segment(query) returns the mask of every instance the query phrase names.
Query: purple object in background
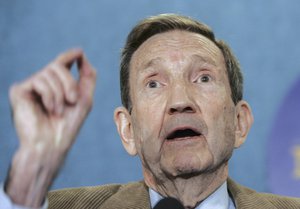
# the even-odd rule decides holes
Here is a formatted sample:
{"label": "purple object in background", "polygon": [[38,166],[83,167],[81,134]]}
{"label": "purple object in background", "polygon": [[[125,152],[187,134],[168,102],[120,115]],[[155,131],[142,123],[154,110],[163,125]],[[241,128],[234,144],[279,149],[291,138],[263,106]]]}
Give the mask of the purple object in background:
{"label": "purple object in background", "polygon": [[291,196],[300,197],[300,77],[289,91],[283,101],[278,112],[273,126],[271,132],[268,144],[268,183],[270,190],[270,192],[278,194]]}

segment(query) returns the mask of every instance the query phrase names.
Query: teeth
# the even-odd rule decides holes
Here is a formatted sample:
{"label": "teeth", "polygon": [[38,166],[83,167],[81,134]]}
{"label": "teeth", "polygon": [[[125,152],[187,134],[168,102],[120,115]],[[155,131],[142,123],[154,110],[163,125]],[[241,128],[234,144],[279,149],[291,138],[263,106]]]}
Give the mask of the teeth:
{"label": "teeth", "polygon": [[169,140],[177,138],[181,138],[190,137],[199,136],[200,134],[200,133],[193,131],[195,130],[190,129],[186,129],[184,130],[178,130],[174,132],[173,132],[166,138]]}

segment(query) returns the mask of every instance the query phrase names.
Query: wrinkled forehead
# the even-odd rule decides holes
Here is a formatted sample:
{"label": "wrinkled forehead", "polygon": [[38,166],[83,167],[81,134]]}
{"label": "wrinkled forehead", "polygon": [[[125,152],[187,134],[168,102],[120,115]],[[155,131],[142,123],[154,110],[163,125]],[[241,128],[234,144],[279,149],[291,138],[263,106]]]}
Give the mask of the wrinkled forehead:
{"label": "wrinkled forehead", "polygon": [[177,61],[187,60],[191,62],[197,61],[201,61],[210,63],[221,68],[225,68],[224,56],[221,51],[216,45],[216,44],[204,36],[196,33],[184,31],[175,30],[154,35],[148,39],[135,51],[130,62],[131,74],[135,67],[141,69],[153,64],[158,64],[161,62],[168,61],[165,59],[169,59],[169,61],[180,59],[182,59]]}

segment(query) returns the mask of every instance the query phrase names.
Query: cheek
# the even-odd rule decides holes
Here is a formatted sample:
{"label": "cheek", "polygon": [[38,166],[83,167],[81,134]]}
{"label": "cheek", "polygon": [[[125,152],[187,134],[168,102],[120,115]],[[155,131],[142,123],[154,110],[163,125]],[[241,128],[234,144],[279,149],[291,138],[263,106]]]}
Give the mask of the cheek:
{"label": "cheek", "polygon": [[229,108],[228,109],[228,117],[226,117],[224,121],[225,121],[225,131],[224,135],[226,136],[227,142],[231,147],[234,147],[235,142],[236,138],[236,119],[235,108],[233,107]]}
{"label": "cheek", "polygon": [[158,137],[158,133],[157,132],[158,128],[153,124],[153,120],[152,123],[144,117],[139,119],[141,120],[140,121],[136,120],[133,124],[134,126],[133,131],[134,129],[134,139],[135,141],[138,154],[142,162],[143,166],[147,168],[152,167],[157,164],[160,160],[160,152],[162,144]]}
{"label": "cheek", "polygon": [[225,121],[232,112],[234,113],[232,108],[234,105],[232,101],[231,100],[231,96],[228,90],[225,85],[218,84],[218,85],[208,88],[201,94],[200,108],[201,106],[203,111],[207,112],[208,117],[212,119],[214,122],[214,120],[219,121],[217,120]]}
{"label": "cheek", "polygon": [[203,117],[207,124],[209,128],[209,138],[211,139],[209,142],[211,148],[220,146],[224,146],[224,143],[234,143],[234,138],[232,138],[235,134],[235,106],[229,94],[225,87],[221,88],[218,88],[218,90],[212,91],[207,92],[207,94],[203,95],[202,99],[203,99],[200,103],[201,110]]}
{"label": "cheek", "polygon": [[161,125],[162,115],[159,108],[156,108],[154,105],[150,106],[146,103],[142,103],[138,106],[136,106],[136,114],[133,114],[133,122],[135,129],[134,127],[135,132],[139,133],[139,135],[145,137],[145,136],[149,136],[155,133],[154,130],[158,130],[158,127]]}
{"label": "cheek", "polygon": [[160,138],[160,131],[163,123],[164,115],[164,111],[162,111],[163,104],[158,105],[154,102],[147,102],[140,98],[139,102],[135,103],[133,107],[132,116],[132,123],[134,135],[135,140],[137,145],[136,145],[139,153],[144,155],[148,152],[153,154],[159,151],[162,141]]}
{"label": "cheek", "polygon": [[234,147],[235,137],[235,115],[234,108],[232,107],[224,107],[220,110],[221,112],[213,117],[211,122],[212,122],[210,126],[211,128],[209,131],[211,140],[208,142],[211,149],[214,150],[221,155],[224,155],[224,153],[231,153]]}
{"label": "cheek", "polygon": [[167,99],[164,97],[166,97],[164,93],[149,96],[149,94],[142,90],[138,91],[133,93],[135,93],[135,97],[133,103],[133,117],[135,120],[135,125],[139,126],[140,131],[142,136],[148,136],[152,134],[159,134],[156,132],[159,132],[161,128],[163,121],[166,109],[166,105]]}

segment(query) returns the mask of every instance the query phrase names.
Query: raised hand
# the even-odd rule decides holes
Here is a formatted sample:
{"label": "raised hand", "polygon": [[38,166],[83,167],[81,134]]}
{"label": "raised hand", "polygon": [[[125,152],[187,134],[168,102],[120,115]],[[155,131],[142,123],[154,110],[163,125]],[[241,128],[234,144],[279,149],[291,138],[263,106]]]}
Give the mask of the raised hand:
{"label": "raised hand", "polygon": [[[96,81],[96,73],[80,49],[74,49],[62,54],[43,69],[23,82],[12,86],[10,92],[10,97],[13,114],[13,118],[20,142],[20,146],[14,157],[8,179],[6,185],[6,190],[8,194],[15,203],[26,206],[35,207],[39,207],[43,202],[48,189],[51,184],[75,138],[92,106],[93,94]],[[73,63],[77,63],[79,72],[79,81],[75,80],[70,73],[70,68]]]}

